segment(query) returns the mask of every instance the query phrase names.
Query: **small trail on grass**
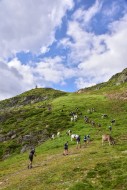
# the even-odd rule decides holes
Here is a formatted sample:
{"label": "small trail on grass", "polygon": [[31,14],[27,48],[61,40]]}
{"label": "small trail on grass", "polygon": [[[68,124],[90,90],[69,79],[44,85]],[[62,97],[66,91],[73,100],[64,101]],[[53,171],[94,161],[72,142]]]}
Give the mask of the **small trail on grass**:
{"label": "small trail on grass", "polygon": [[58,162],[62,159],[68,159],[70,157],[74,157],[79,156],[80,153],[84,151],[84,150],[73,148],[71,150],[70,148],[69,155],[65,156],[64,157],[63,152],[59,153],[60,154],[48,155],[47,158],[43,158],[43,161],[41,155],[38,155],[40,156],[33,158],[35,159],[34,163],[35,162],[38,164],[33,164],[33,165],[32,169],[28,169],[28,163],[24,163],[25,167],[24,167],[21,169],[15,172],[11,173],[8,174],[1,178],[0,183],[0,189],[2,189],[7,188],[10,184],[11,186],[11,181],[15,179],[15,177],[20,179],[20,181],[24,179],[25,178],[29,177],[31,175],[35,174],[39,174],[44,168],[49,167],[50,164],[51,166],[51,163]]}
{"label": "small trail on grass", "polygon": [[[33,178],[35,178],[42,173],[45,174],[49,172],[53,171],[54,167],[57,167],[68,162],[74,162],[79,164],[80,157],[88,160],[88,171],[91,167],[95,167],[96,162],[100,162],[100,156],[101,154],[102,158],[101,162],[108,162],[106,161],[112,159],[112,155],[111,155],[109,150],[111,150],[113,154],[114,158],[117,155],[116,152],[115,148],[108,145],[108,144],[102,147],[100,142],[94,142],[96,141],[92,142],[86,147],[85,148],[83,144],[82,147],[78,149],[76,149],[76,146],[70,148],[69,151],[69,155],[65,156],[64,156],[62,150],[60,153],[50,154],[49,155],[47,154],[45,155],[41,154],[34,158],[33,168],[31,169],[29,169],[27,168],[28,164],[28,160],[23,163],[22,161],[21,165],[22,169],[19,169],[19,166],[17,170],[11,173],[5,174],[5,176],[1,177],[0,184],[0,189],[3,189],[11,187],[13,185],[17,185],[23,182],[28,180],[32,177]],[[92,160],[94,157],[95,163],[92,164],[93,161]],[[96,146],[96,150],[95,148]]]}

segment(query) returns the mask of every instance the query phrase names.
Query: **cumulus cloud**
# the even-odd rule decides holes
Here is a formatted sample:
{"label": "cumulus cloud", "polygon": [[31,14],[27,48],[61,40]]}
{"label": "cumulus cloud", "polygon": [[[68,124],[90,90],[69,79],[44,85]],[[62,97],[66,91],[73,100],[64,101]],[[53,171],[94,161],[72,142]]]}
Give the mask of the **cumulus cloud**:
{"label": "cumulus cloud", "polygon": [[19,94],[30,89],[35,88],[36,84],[39,87],[50,87],[54,84],[58,84],[62,86],[66,85],[66,80],[71,78],[75,76],[77,71],[76,70],[72,68],[68,68],[63,62],[65,57],[61,57],[57,56],[53,58],[48,58],[42,59],[44,60],[33,65],[32,64],[28,65],[24,65],[16,58],[7,63],[0,62],[0,93],[1,91],[0,99],[3,99],[11,97]]}
{"label": "cumulus cloud", "polygon": [[[95,36],[93,37],[97,40],[94,41],[100,41],[100,37],[105,42],[107,49],[107,50],[102,53],[96,53],[99,52],[95,50],[91,56],[90,55],[87,61],[84,61],[78,65],[78,67],[83,73],[83,71],[89,74],[89,76],[86,75],[88,78],[92,76],[94,76],[94,81],[97,83],[101,82],[106,81],[114,74],[121,71],[125,68],[126,68],[127,62],[126,56],[127,42],[126,36],[127,30],[127,16],[125,15],[121,20],[110,24],[110,33],[108,36],[107,34],[100,36],[102,37]],[[93,46],[94,48],[94,43]]]}
{"label": "cumulus cloud", "polygon": [[[38,69],[41,64],[35,67],[35,63],[31,62],[24,65],[16,58],[13,58],[10,62],[7,61],[10,56],[15,57],[16,53],[22,51],[26,52],[41,53],[43,54],[49,51],[49,47],[48,46],[52,44],[55,40],[55,32],[58,27],[61,27],[62,19],[65,15],[67,10],[72,9],[74,5],[73,0],[66,0],[62,1],[56,0],[40,0],[36,1],[26,0],[28,1],[22,0],[2,0],[0,3],[0,18],[1,22],[0,27],[0,61],[1,59],[0,66],[0,90],[1,94],[0,99],[7,98],[18,94],[22,92],[30,89],[34,87],[37,83],[41,84],[45,86],[51,80],[54,82],[59,81],[63,81],[60,71],[56,72],[54,68],[51,73],[51,68],[48,63],[49,69],[44,69],[46,73],[44,74],[39,74]],[[51,76],[54,76],[55,78],[50,79]],[[45,79],[42,82],[41,79]],[[48,82],[45,85],[44,82]]]}
{"label": "cumulus cloud", "polygon": [[82,25],[84,22],[85,25],[89,23],[94,16],[101,10],[102,6],[102,5],[101,1],[97,0],[95,2],[95,4],[92,4],[94,5],[89,8],[90,9],[85,10],[81,8],[78,9],[73,15],[73,19],[79,21],[83,21]]}
{"label": "cumulus cloud", "polygon": [[[121,72],[125,67],[126,69],[127,61],[126,57],[127,41],[126,35],[127,33],[127,16],[126,14],[118,20],[110,22],[109,22],[107,26],[109,32],[102,34],[99,35],[93,32],[87,31],[87,26],[86,28],[82,27],[87,23],[82,19],[78,19],[81,18],[86,14],[86,10],[83,10],[85,14],[81,13],[78,12],[77,18],[74,14],[73,20],[69,22],[68,26],[68,30],[67,32],[68,38],[61,41],[61,44],[63,44],[70,48],[69,62],[72,62],[78,69],[78,75],[76,80],[75,81],[76,86],[77,84],[77,88],[87,87],[92,85],[95,84],[106,81],[114,74],[118,72]],[[91,24],[92,15],[92,12],[87,20],[89,20],[89,27]],[[96,7],[96,11],[93,11],[94,13],[101,10],[99,9],[101,8],[97,8],[98,6],[94,6],[94,8]],[[68,40],[71,39],[73,40]]]}
{"label": "cumulus cloud", "polygon": [[55,39],[54,35],[57,27],[60,27],[62,20],[62,18],[65,14],[65,12],[73,7],[73,0],[66,0],[62,1],[56,0],[41,0],[35,1],[27,0],[2,0],[4,1],[0,1],[0,18],[1,22],[0,27],[0,56],[5,58],[12,54],[13,53],[21,51],[31,51],[36,53],[40,53],[39,52],[42,46],[42,51],[46,50],[46,49]]}
{"label": "cumulus cloud", "polygon": [[33,81],[33,76],[31,74],[31,68],[30,70],[29,66],[25,66],[21,65],[21,63],[16,59],[14,59],[14,60],[8,63],[8,66],[6,63],[2,62],[0,62],[0,95],[0,99],[3,99],[11,97],[20,93],[26,90],[27,89],[31,89],[33,87],[34,79]]}
{"label": "cumulus cloud", "polygon": [[72,68],[69,68],[63,63],[64,59],[65,58],[57,56],[53,58],[45,58],[43,61],[36,64],[36,67],[34,72],[36,72],[39,77],[39,82],[42,86],[42,82],[43,84],[47,84],[47,83],[51,85],[52,83],[56,84],[60,84],[61,85],[65,84],[65,80],[71,78],[75,76],[76,72],[76,70]]}
{"label": "cumulus cloud", "polygon": [[80,78],[76,79],[75,83],[78,89],[81,89],[87,87],[93,86],[97,83],[91,83],[91,81],[87,82],[88,79],[86,77],[86,79],[79,77]]}

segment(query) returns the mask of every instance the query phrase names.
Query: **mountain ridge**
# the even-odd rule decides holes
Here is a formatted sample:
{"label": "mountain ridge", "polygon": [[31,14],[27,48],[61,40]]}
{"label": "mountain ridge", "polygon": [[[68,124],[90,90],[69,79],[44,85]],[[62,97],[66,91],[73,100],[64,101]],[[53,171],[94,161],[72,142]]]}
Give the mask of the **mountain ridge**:
{"label": "mountain ridge", "polygon": [[126,67],[123,71],[115,74],[106,82],[100,83],[95,85],[91,87],[83,88],[78,90],[77,93],[89,92],[87,91],[92,90],[96,91],[106,87],[111,87],[113,88],[123,84],[123,85],[127,83],[127,69]]}

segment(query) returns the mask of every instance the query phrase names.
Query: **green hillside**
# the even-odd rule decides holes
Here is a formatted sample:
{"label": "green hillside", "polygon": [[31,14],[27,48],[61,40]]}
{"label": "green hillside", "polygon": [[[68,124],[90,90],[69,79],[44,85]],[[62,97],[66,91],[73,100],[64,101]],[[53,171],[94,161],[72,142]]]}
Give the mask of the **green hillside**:
{"label": "green hillside", "polygon": [[126,91],[127,85],[127,68],[123,70],[123,71],[112,76],[109,81],[102,83],[96,85],[88,88],[81,89],[77,92],[80,93],[84,93],[82,92],[88,93],[92,91],[92,93],[98,94],[103,93],[112,93],[119,92],[119,93],[124,91],[125,89]]}
{"label": "green hillside", "polygon": [[57,129],[57,124],[56,117],[53,113],[52,101],[59,97],[64,95],[66,97],[67,93],[52,89],[48,88],[45,89],[39,88],[35,89],[33,89],[20,95],[10,99],[5,100],[0,102],[0,145],[1,149],[0,154],[1,158],[6,157],[15,152],[19,153],[23,147],[27,147],[24,149],[28,149],[31,145],[31,141],[32,139],[32,144],[36,145],[48,139],[49,138],[51,133]]}
{"label": "green hillside", "polygon": [[[102,86],[102,88],[93,87],[88,89],[83,89],[74,93],[68,93],[59,91],[52,89],[34,89],[13,98],[0,102],[0,152],[1,156],[0,171],[0,189],[13,190],[25,190],[30,189],[35,190],[83,190],[87,189],[94,190],[116,190],[127,189],[127,134],[127,85],[126,81],[118,85],[114,85],[114,77]],[[75,134],[79,134],[81,137],[81,148],[76,149],[76,141],[71,141],[70,136],[65,135],[68,128]],[[116,141],[116,146],[109,146],[107,142],[102,147],[101,140],[102,134],[110,134]],[[27,168],[29,151],[32,146],[36,146],[36,157],[34,157],[33,168],[29,169]],[[66,141],[69,141],[69,156],[63,156],[63,146]],[[89,143],[86,147],[83,142],[84,135],[86,135],[89,134],[91,138],[90,145]],[[75,112],[78,116],[77,121],[71,121],[71,112]],[[61,136],[51,140],[51,134],[55,134],[59,131],[61,132]],[[84,122],[84,116],[89,117],[89,122]],[[110,124],[113,119],[117,120],[114,124]],[[107,114],[106,118],[101,117],[103,114]],[[109,126],[112,125],[112,131],[109,131]],[[96,124],[92,125],[92,120]],[[101,127],[97,126],[101,123]]]}

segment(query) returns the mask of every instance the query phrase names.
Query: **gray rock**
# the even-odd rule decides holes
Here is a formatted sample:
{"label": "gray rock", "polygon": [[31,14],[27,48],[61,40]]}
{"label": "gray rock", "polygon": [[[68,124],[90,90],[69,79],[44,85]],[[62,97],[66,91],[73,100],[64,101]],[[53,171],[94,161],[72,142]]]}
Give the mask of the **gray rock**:
{"label": "gray rock", "polygon": [[8,132],[7,135],[9,137],[10,137],[15,134],[15,131],[12,130]]}
{"label": "gray rock", "polygon": [[11,136],[11,140],[12,139],[16,138],[17,135],[15,134]]}
{"label": "gray rock", "polygon": [[21,150],[20,153],[23,153],[27,151],[30,147],[28,145],[24,145]]}

